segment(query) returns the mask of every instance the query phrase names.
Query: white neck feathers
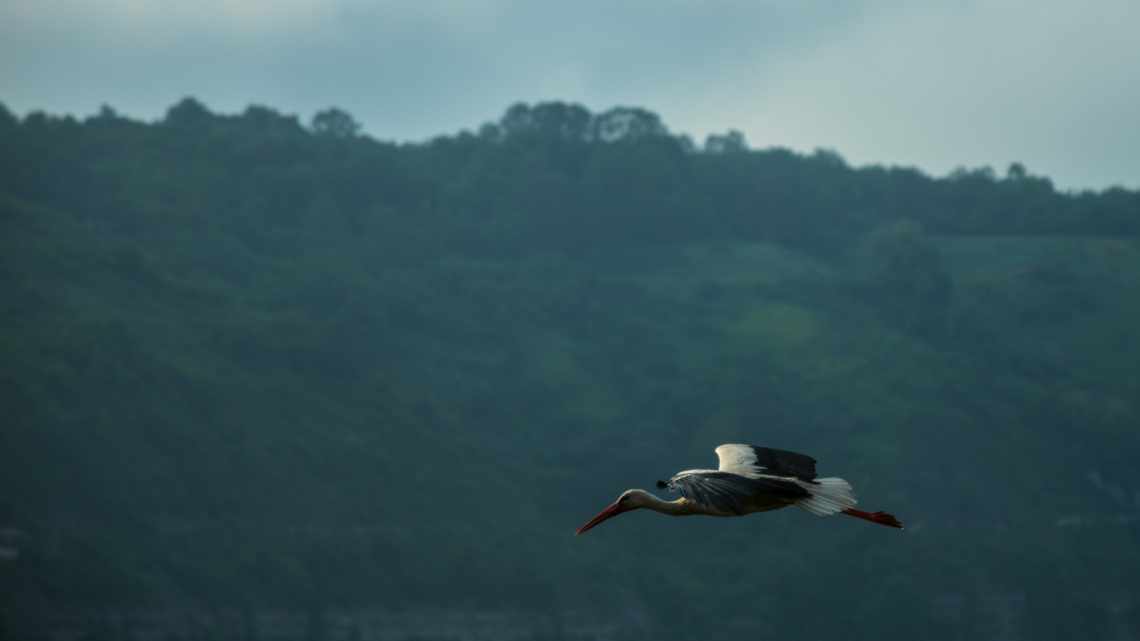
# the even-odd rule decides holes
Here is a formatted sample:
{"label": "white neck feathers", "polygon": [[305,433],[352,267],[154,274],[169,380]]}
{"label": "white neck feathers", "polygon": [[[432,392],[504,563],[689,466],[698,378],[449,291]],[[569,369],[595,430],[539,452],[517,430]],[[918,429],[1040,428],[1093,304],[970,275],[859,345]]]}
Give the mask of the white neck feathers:
{"label": "white neck feathers", "polygon": [[693,512],[691,503],[683,498],[672,501],[667,501],[656,496],[646,492],[642,507],[661,513],[669,515],[678,516],[692,514]]}

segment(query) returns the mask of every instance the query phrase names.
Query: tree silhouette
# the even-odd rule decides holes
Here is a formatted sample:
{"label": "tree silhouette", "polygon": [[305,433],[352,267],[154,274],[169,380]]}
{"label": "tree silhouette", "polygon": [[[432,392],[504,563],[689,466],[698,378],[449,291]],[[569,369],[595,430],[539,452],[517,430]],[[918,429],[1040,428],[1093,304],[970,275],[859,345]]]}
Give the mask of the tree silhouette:
{"label": "tree silhouette", "polygon": [[332,107],[318,112],[312,117],[310,127],[313,132],[320,136],[338,139],[353,138],[359,134],[361,126],[350,114],[336,107]]}
{"label": "tree silhouette", "polygon": [[163,120],[164,124],[184,128],[197,128],[210,121],[214,117],[201,102],[191,97],[186,97],[168,109]]}
{"label": "tree silhouette", "polygon": [[721,154],[726,153],[740,153],[748,150],[748,145],[745,136],[740,132],[736,130],[730,130],[724,134],[711,134],[707,136],[702,150],[707,153]]}

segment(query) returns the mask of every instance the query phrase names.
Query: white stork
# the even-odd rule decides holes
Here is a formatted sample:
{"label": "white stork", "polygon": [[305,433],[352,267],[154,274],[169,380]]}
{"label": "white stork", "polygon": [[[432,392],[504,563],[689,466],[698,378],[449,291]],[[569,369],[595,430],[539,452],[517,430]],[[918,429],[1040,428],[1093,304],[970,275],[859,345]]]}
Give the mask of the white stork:
{"label": "white stork", "polygon": [[815,459],[799,453],[763,447],[740,444],[724,444],[715,449],[720,464],[717,470],[684,470],[675,475],[667,482],[658,480],[657,487],[680,493],[680,498],[669,502],[641,489],[631,489],[622,493],[617,500],[577,530],[577,534],[582,534],[606,520],[623,513],[643,508],[673,516],[701,515],[720,516],[737,516],[783,508],[792,504],[818,516],[843,514],[886,526],[902,529],[903,525],[891,514],[884,512],[869,513],[853,508],[857,503],[850,484],[840,477],[816,478]]}

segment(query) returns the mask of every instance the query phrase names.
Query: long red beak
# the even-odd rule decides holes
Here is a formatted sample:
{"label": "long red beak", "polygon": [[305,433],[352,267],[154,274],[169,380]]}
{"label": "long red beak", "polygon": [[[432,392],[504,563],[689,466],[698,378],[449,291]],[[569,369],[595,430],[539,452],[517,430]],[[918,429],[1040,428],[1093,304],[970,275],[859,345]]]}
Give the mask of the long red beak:
{"label": "long red beak", "polygon": [[615,502],[607,507],[576,531],[576,535],[581,535],[604,521],[627,511],[619,503]]}

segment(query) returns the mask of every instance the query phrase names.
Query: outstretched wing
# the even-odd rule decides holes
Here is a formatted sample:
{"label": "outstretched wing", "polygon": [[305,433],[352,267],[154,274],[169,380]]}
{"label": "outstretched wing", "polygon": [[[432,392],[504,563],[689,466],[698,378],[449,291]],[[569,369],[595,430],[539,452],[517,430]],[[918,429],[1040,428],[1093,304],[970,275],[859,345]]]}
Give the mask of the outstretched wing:
{"label": "outstretched wing", "polygon": [[719,471],[732,473],[751,478],[762,476],[793,477],[810,483],[816,478],[815,459],[805,455],[784,450],[741,444],[724,444],[717,447],[715,451],[719,460]]}
{"label": "outstretched wing", "polygon": [[769,477],[750,478],[729,472],[705,470],[691,470],[678,473],[665,484],[670,489],[676,491],[689,500],[712,508],[719,512],[727,514],[744,514],[754,510],[754,505],[775,498],[791,501],[809,497],[808,491],[793,481]]}

